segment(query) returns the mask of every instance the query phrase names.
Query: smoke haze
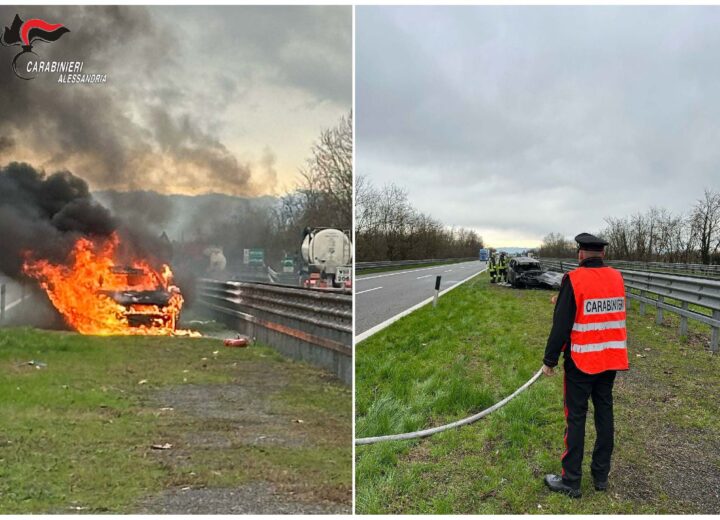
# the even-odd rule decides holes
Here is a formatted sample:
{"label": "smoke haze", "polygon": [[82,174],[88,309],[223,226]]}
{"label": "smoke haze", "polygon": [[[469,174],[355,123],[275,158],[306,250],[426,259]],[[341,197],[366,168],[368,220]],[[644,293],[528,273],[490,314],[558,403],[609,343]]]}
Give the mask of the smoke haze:
{"label": "smoke haze", "polygon": [[[351,9],[347,7],[261,7],[25,6],[1,6],[0,29],[19,14],[22,19],[39,18],[66,26],[71,31],[54,43],[37,42],[32,50],[43,60],[83,60],[83,73],[107,73],[106,85],[58,85],[57,74],[42,74],[30,81],[21,80],[11,73],[10,64],[19,47],[0,47],[0,165],[21,160],[50,171],[68,169],[87,181],[91,190],[152,190],[162,193],[200,194],[213,192],[245,196],[280,193],[292,183],[319,129],[332,125],[339,116],[349,110],[351,99]],[[215,43],[207,41],[211,32]]]}

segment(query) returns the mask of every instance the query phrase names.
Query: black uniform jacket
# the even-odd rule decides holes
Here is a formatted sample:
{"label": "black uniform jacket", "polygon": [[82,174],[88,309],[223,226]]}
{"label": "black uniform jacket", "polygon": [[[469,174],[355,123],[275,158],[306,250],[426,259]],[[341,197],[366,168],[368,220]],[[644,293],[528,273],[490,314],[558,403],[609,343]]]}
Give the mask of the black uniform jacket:
{"label": "black uniform jacket", "polygon": [[[560,353],[564,350],[566,358],[570,357],[569,349],[564,349],[564,347],[570,344],[570,335],[574,323],[576,312],[576,306],[574,292],[568,275],[566,274],[563,278],[554,311],[552,328],[547,343],[543,360],[544,364],[550,367],[555,367],[558,363]],[[596,268],[605,266],[601,258],[590,258],[583,260],[580,264],[581,267]]]}

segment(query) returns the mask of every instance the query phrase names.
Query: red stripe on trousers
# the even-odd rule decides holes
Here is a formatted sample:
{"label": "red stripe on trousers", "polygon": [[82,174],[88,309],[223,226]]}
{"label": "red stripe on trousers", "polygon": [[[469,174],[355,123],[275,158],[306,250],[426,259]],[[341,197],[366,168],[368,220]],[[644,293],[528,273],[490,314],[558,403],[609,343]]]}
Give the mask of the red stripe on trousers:
{"label": "red stripe on trousers", "polygon": [[[564,436],[564,442],[565,450],[561,456],[561,463],[563,459],[564,459],[568,452],[568,448],[567,439],[569,425],[568,424],[568,416],[569,414],[567,406],[566,397],[566,375],[564,372],[563,377],[563,399],[565,420],[566,428]],[[564,477],[565,473],[564,467],[561,472],[561,476]]]}

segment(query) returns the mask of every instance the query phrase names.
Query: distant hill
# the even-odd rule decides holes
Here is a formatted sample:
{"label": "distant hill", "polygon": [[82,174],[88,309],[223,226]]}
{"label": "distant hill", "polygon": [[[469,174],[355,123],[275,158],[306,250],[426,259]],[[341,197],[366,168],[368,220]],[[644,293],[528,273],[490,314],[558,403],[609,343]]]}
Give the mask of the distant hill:
{"label": "distant hill", "polygon": [[196,229],[211,226],[215,222],[224,221],[236,216],[239,220],[241,215],[246,215],[254,211],[267,209],[276,205],[280,199],[270,196],[244,197],[215,193],[211,193],[193,196],[173,194],[169,195],[143,190],[124,192],[112,190],[94,191],[93,196],[102,204],[110,209],[113,214],[130,222],[137,222],[158,232],[165,231],[171,240],[180,240],[184,234]]}

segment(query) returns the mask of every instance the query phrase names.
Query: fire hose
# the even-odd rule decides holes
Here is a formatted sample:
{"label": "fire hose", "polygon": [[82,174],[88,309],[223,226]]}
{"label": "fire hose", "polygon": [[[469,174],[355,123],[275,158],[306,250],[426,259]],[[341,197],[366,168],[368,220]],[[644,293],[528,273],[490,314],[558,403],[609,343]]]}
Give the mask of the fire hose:
{"label": "fire hose", "polygon": [[367,445],[386,441],[405,440],[428,437],[441,432],[473,423],[499,409],[530,387],[542,374],[542,368],[524,384],[511,394],[492,406],[478,413],[460,420],[444,425],[428,429],[399,434],[363,438],[355,439],[355,445]]}

